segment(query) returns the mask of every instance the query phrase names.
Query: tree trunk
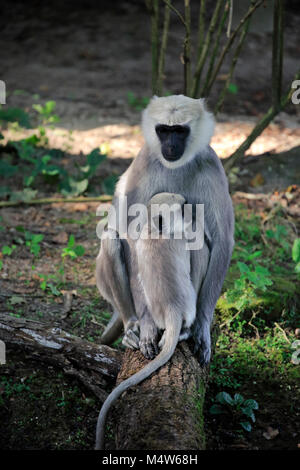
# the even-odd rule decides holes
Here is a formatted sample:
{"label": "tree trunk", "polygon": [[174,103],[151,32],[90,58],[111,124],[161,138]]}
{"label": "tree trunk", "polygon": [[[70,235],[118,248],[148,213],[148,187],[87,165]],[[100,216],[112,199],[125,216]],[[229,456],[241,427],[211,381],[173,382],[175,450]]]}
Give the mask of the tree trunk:
{"label": "tree trunk", "polygon": [[[118,401],[113,414],[116,443],[116,448],[123,450],[201,450],[205,448],[205,440],[203,420],[203,407],[205,391],[208,375],[208,369],[200,367],[198,362],[191,352],[187,343],[182,341],[178,346],[171,360],[163,367],[149,378],[137,386],[128,390]],[[141,353],[126,349],[122,366],[116,382],[119,383],[139,370],[148,362]]]}
{"label": "tree trunk", "polygon": [[30,356],[36,360],[48,363],[60,368],[68,375],[75,377],[80,381],[99,398],[103,402],[107,396],[106,388],[109,383],[113,382],[116,377],[120,367],[122,353],[107,346],[95,344],[72,335],[58,328],[48,326],[40,322],[22,318],[13,317],[7,314],[0,313],[0,339],[5,343],[7,351],[6,352],[7,361],[9,361],[9,351],[11,347],[20,347],[25,350]]}

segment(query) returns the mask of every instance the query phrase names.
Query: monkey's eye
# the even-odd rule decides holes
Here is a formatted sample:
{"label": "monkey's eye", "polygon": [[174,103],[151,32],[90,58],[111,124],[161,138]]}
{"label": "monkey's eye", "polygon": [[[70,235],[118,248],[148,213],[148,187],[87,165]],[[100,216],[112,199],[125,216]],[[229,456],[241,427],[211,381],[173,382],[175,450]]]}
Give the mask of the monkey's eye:
{"label": "monkey's eye", "polygon": [[176,128],[174,129],[176,133],[183,136],[187,136],[189,134],[189,130],[190,131],[188,126],[176,126]]}
{"label": "monkey's eye", "polygon": [[170,131],[168,127],[169,126],[157,125],[155,129],[156,129],[157,134],[160,136],[166,136],[169,132]]}

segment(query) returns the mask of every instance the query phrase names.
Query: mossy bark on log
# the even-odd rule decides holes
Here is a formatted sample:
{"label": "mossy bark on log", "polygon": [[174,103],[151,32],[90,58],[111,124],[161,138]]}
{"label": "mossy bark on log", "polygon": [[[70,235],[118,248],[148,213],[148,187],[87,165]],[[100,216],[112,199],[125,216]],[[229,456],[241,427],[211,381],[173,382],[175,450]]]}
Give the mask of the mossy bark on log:
{"label": "mossy bark on log", "polygon": [[[208,369],[200,366],[186,342],[182,342],[178,345],[174,354],[170,361],[149,378],[137,386],[128,390],[118,401],[112,414],[114,425],[116,444],[116,449],[127,450],[205,450],[205,439],[203,417],[203,407],[205,391],[208,378]],[[138,371],[148,362],[141,353],[126,349],[123,359],[123,363],[117,379],[117,384]]]}
{"label": "mossy bark on log", "polygon": [[75,336],[62,330],[62,329],[44,324],[38,321],[22,318],[13,317],[8,314],[0,313],[0,340],[4,341],[6,348],[6,357],[8,362],[10,348],[20,348],[25,351],[28,356],[38,361],[50,364],[62,369],[65,374],[76,378],[98,397],[100,401],[104,401],[107,396],[107,388],[114,380],[119,370],[120,366],[122,353],[107,346],[103,345],[98,345]]}

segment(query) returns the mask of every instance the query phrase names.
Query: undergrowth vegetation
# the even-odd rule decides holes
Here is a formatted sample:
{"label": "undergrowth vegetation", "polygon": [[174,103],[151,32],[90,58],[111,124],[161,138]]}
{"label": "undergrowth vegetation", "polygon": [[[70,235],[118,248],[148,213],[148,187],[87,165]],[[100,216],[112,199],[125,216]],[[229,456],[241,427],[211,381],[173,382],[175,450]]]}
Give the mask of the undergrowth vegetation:
{"label": "undergrowth vegetation", "polygon": [[[48,101],[43,105],[35,103],[32,107],[36,114],[35,119],[36,128],[33,133],[22,139],[9,141],[8,146],[1,151],[0,174],[3,180],[0,190],[0,197],[12,200],[29,201],[36,197],[38,191],[44,184],[51,192],[59,192],[64,196],[78,196],[86,193],[93,194],[92,179],[95,175],[98,167],[107,157],[102,148],[96,148],[84,157],[84,161],[80,164],[76,163],[69,169],[66,163],[65,152],[59,149],[49,148],[49,140],[47,134],[47,129],[52,128],[53,124],[59,122],[59,117],[54,113],[56,104],[54,101]],[[5,110],[0,108],[0,123],[17,132],[24,128],[28,130],[32,127],[30,115],[20,108],[6,108]],[[110,175],[102,181],[103,192],[107,194],[113,194],[117,177]],[[16,177],[21,188],[17,190],[11,187],[16,185]],[[0,132],[0,144],[4,137]]]}
{"label": "undergrowth vegetation", "polygon": [[[296,330],[299,326],[299,308],[300,300],[298,258],[298,240],[294,223],[288,220],[281,205],[270,211],[257,215],[242,205],[236,205],[235,210],[236,217],[235,228],[235,247],[229,271],[225,281],[223,292],[218,302],[216,316],[219,327],[219,334],[211,367],[210,403],[216,404],[214,392],[224,393],[229,392],[233,395],[240,390],[247,394],[245,398],[261,400],[262,389],[269,392],[274,399],[278,387],[285,389],[293,389],[296,394],[300,376],[299,366],[291,360],[296,339]],[[235,414],[228,411],[233,408],[228,405],[225,415],[229,429],[235,422]],[[251,431],[254,424],[242,426],[245,431]],[[224,413],[220,422],[224,427]],[[260,408],[266,406],[260,402]]]}
{"label": "undergrowth vegetation", "polygon": [[[280,406],[287,407],[294,413],[295,404],[292,397],[298,395],[299,367],[292,358],[299,333],[300,282],[300,243],[297,220],[291,218],[280,204],[256,211],[238,203],[235,207],[235,246],[231,263],[216,310],[216,322],[219,332],[210,370],[210,383],[207,395],[207,421],[217,436],[219,427],[244,438],[252,435],[270,403],[278,401],[278,390],[288,392],[280,396]],[[35,212],[38,222],[34,223],[22,213],[24,206],[14,216],[4,209],[0,218],[0,274],[14,294],[1,297],[1,310],[17,317],[25,316],[42,321],[57,321],[57,308],[62,305],[65,292],[71,292],[75,299],[68,314],[63,316],[62,327],[91,341],[98,341],[105,325],[110,317],[108,305],[99,298],[93,278],[98,241],[94,235],[97,221],[88,206],[80,216],[53,209],[53,213],[41,206]],[[48,194],[59,193],[64,197],[93,194],[93,180],[107,155],[99,147],[84,157],[80,164],[70,165],[70,160],[62,150],[49,148],[47,128],[58,121],[54,101],[32,107],[38,126],[26,137],[4,143],[4,136],[0,134],[1,159],[0,164],[1,183],[0,196],[5,201],[29,201],[40,192]],[[54,443],[53,448],[85,448],[84,441],[93,439],[94,416],[88,400],[74,385],[62,395],[59,390],[59,376],[51,400],[51,407],[62,415],[67,411],[70,427],[75,423],[76,432],[81,432],[72,415],[73,406],[80,408],[83,418],[87,412],[93,425],[83,440],[75,434],[65,442]],[[11,426],[10,418],[6,412],[22,395],[31,397],[31,388],[39,378],[35,376],[31,383],[29,378],[12,378],[9,371],[0,382],[0,406],[7,422]],[[30,128],[32,116],[19,109],[0,109],[0,122],[15,129],[19,126]],[[40,393],[32,402],[40,403],[49,398],[51,392],[41,373]],[[102,191],[107,194],[113,194],[117,176],[109,175],[102,179]],[[19,417],[17,430],[20,435],[28,429],[31,418],[29,412],[28,419]],[[139,101],[130,93],[127,99],[130,106],[138,107],[146,105],[146,100]],[[123,348],[119,339],[113,346]],[[20,438],[12,436],[12,443]],[[26,293],[29,286],[31,294]]]}

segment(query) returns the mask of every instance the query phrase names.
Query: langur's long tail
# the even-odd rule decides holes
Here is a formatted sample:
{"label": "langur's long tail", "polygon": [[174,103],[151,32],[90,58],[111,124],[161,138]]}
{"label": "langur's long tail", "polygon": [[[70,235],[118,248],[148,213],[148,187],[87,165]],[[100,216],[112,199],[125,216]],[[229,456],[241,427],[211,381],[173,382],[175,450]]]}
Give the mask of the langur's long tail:
{"label": "langur's long tail", "polygon": [[166,312],[166,323],[165,342],[161,351],[158,356],[149,363],[141,370],[121,383],[112,391],[103,404],[98,417],[96,432],[96,441],[95,450],[102,450],[104,442],[104,434],[106,418],[109,410],[112,405],[120,396],[124,391],[131,387],[136,385],[147,378],[154,372],[168,362],[174,352],[178,342],[182,324],[182,315],[173,310]]}

